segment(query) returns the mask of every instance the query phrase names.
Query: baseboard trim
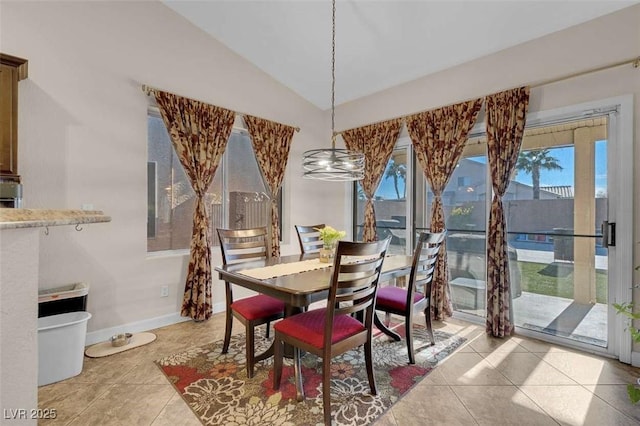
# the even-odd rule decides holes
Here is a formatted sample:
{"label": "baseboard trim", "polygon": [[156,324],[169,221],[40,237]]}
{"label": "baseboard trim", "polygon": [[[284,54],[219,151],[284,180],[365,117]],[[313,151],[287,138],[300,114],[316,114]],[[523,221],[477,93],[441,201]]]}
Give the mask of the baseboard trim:
{"label": "baseboard trim", "polygon": [[[170,314],[129,323],[107,328],[94,331],[87,333],[85,345],[88,346],[97,343],[108,341],[113,335],[126,332],[131,333],[145,332],[150,330],[191,320],[191,318],[181,316],[179,311]],[[218,303],[213,306],[213,314],[225,311],[226,303]]]}
{"label": "baseboard trim", "polygon": [[224,312],[226,309],[226,304],[225,302],[221,302],[213,305],[213,314]]}
{"label": "baseboard trim", "polygon": [[98,330],[87,333],[85,345],[90,345],[102,342],[107,341],[115,334],[127,332],[131,333],[144,332],[161,327],[191,320],[190,318],[180,316],[180,312],[175,312],[175,313],[125,324]]}

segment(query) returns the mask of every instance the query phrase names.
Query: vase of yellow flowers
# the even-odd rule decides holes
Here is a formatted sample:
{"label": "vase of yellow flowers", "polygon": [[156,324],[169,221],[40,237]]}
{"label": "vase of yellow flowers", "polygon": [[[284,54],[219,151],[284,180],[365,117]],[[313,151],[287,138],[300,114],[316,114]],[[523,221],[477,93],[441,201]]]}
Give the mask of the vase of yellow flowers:
{"label": "vase of yellow flowers", "polygon": [[335,251],[337,242],[346,235],[346,231],[339,231],[334,228],[330,226],[326,226],[323,228],[315,228],[320,234],[320,238],[323,242],[323,246],[320,250],[319,257],[320,262],[327,263],[332,261],[334,256]]}

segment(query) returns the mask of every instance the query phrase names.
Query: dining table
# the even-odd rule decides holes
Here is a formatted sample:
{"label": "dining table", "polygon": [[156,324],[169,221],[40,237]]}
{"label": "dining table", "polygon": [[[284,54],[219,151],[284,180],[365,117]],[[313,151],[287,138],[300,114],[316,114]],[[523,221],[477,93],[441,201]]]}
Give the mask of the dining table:
{"label": "dining table", "polygon": [[[285,317],[302,312],[313,303],[327,299],[333,272],[333,263],[321,263],[317,253],[309,254],[289,255],[253,261],[222,265],[215,268],[219,275],[219,279],[275,298],[285,302]],[[412,256],[391,254],[384,257],[379,283],[393,280],[398,277],[409,275],[412,267]],[[273,355],[273,345],[267,351],[256,356],[256,362]],[[291,351],[285,347],[285,354],[290,357]]]}

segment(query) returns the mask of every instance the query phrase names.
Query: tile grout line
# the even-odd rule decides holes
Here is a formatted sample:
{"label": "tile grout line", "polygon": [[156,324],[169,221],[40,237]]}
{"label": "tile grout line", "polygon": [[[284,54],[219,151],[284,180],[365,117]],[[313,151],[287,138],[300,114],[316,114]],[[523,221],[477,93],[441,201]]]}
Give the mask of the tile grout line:
{"label": "tile grout line", "polygon": [[[479,425],[479,421],[473,414],[470,410],[468,406],[461,400],[459,395],[458,394],[453,388],[452,386],[448,385],[447,386],[450,391],[454,394],[456,398],[465,409],[471,418],[472,418],[476,425]],[[464,386],[466,385],[459,386],[463,388],[466,387]]]}
{"label": "tile grout line", "polygon": [[[478,353],[481,357],[508,381],[510,382],[512,387],[513,387],[532,403],[536,407],[549,418],[554,422],[559,425],[561,424],[558,419],[555,418],[542,407],[539,405],[528,395],[521,389],[521,385],[515,383],[499,370],[480,353]],[[512,351],[509,353],[525,353],[534,354],[523,346],[516,342],[516,345],[524,351],[522,352],[516,352]],[[543,358],[540,360],[544,362]],[[564,375],[561,371],[560,373]]]}
{"label": "tile grout line", "polygon": [[597,384],[599,383],[587,384],[581,383],[576,380],[558,369],[554,366],[545,360],[540,354],[545,354],[549,352],[540,353],[531,352],[539,358],[549,366],[565,376],[571,380],[575,382],[575,385],[568,384],[562,385],[552,385],[555,386],[580,386],[591,394],[596,397],[614,410],[632,420],[638,421],[626,413],[620,410],[599,396],[594,392],[590,390],[587,386],[594,386],[596,387],[600,385],[603,386],[625,386],[625,384]]}
{"label": "tile grout line", "polygon": [[[617,408],[586,387],[587,385],[579,383],[579,385],[592,395],[600,400],[611,408],[615,411],[635,422],[639,421],[638,420]],[[602,384],[599,386],[625,386],[625,384]],[[598,384],[593,384],[589,386],[594,386],[597,388]]]}
{"label": "tile grout line", "polygon": [[[104,391],[98,395],[81,410],[69,419],[69,421],[65,423],[65,425],[69,425],[73,423],[73,421],[74,421],[80,417],[80,415],[86,411],[99,400],[105,396],[111,389],[117,385],[118,384],[112,383],[114,384],[109,384],[109,385]],[[92,384],[100,384],[98,383],[89,383]]]}
{"label": "tile grout line", "polygon": [[[479,421],[473,414],[469,408],[460,397],[452,385],[449,384],[447,379],[445,376],[445,380],[447,383],[447,385],[451,391],[456,397],[476,424],[476,425],[480,425]],[[471,339],[468,346],[472,351],[471,353],[477,354],[482,360],[486,361],[485,357],[470,344],[476,339]],[[509,382],[512,383],[508,378],[494,367],[487,361],[488,364],[497,372],[502,376]],[[470,385],[462,385],[458,386],[462,389]],[[502,385],[511,387],[513,384],[511,385]],[[495,386],[493,385],[485,385],[488,386]]]}
{"label": "tile grout line", "polygon": [[173,385],[169,384],[168,386],[172,388],[172,391],[174,391],[169,397],[164,405],[160,408],[158,412],[148,425],[152,426],[155,422],[160,416],[167,407],[173,398],[175,393],[175,387],[174,389]]}
{"label": "tile grout line", "polygon": [[[596,394],[588,389],[585,384],[580,383],[576,380],[563,372],[550,363],[545,360],[541,354],[547,354],[550,352],[537,352],[527,351],[534,355],[548,366],[575,383],[576,384],[565,384],[543,385],[516,385],[520,392],[521,392],[530,399],[528,395],[521,389],[521,386],[552,386],[556,387],[567,386],[576,386],[576,385],[581,387],[599,399],[615,411],[630,419],[631,420],[636,421],[632,417],[621,411],[609,403],[605,400],[601,398]],[[554,417],[549,413],[532,400],[532,402],[559,424],[561,424],[559,420]],[[593,385],[597,387],[597,384]]]}

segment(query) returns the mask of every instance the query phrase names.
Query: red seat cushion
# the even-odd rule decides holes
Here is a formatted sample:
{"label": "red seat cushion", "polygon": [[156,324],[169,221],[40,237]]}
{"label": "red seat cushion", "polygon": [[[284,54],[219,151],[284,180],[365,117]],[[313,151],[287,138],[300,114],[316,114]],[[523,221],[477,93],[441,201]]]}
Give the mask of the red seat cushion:
{"label": "red seat cushion", "polygon": [[[406,311],[407,291],[404,289],[392,286],[379,288],[376,300],[376,309],[382,310],[389,309],[397,311]],[[419,293],[414,293],[414,304],[423,299],[425,296]]]}
{"label": "red seat cushion", "polygon": [[[274,325],[275,330],[291,336],[299,340],[321,349],[323,345],[326,309],[322,308],[288,317]],[[365,330],[364,325],[359,321],[348,315],[339,315],[334,318],[332,338],[332,343],[336,343],[360,332]]]}
{"label": "red seat cushion", "polygon": [[261,318],[273,316],[279,313],[284,313],[284,302],[266,295],[258,295],[238,300],[231,304],[231,308],[248,320],[253,320]]}

